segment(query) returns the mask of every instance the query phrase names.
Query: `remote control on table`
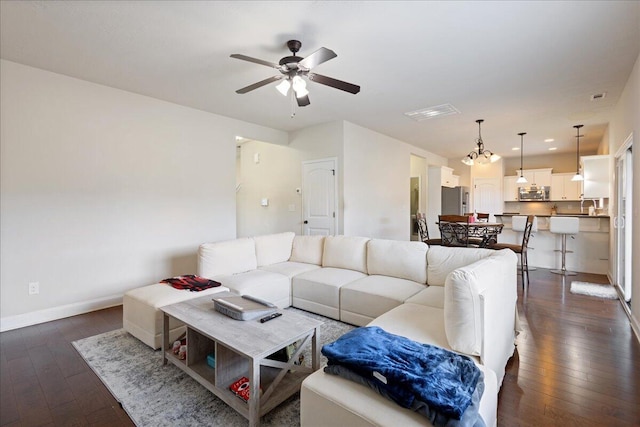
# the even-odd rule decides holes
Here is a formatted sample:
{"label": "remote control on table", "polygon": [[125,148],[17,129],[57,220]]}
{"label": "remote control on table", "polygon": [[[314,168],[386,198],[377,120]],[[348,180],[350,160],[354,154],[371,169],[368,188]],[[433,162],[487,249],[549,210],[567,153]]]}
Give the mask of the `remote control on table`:
{"label": "remote control on table", "polygon": [[262,318],[260,320],[261,324],[278,317],[283,315],[281,314],[283,313],[279,313],[277,312]]}

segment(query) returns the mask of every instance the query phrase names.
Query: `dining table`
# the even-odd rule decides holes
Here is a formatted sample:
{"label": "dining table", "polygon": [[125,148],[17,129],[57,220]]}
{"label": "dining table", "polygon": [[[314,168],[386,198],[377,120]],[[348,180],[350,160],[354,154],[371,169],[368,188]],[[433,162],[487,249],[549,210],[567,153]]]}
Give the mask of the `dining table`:
{"label": "dining table", "polygon": [[484,248],[496,243],[498,236],[502,231],[504,224],[500,223],[480,222],[469,222],[468,224],[462,223],[468,227],[468,235],[469,239],[480,239],[478,246]]}
{"label": "dining table", "polygon": [[459,242],[463,246],[486,248],[497,242],[498,235],[503,231],[504,223],[481,222],[477,221],[475,222],[456,222],[455,224],[459,227],[466,227],[466,232],[467,242]]}

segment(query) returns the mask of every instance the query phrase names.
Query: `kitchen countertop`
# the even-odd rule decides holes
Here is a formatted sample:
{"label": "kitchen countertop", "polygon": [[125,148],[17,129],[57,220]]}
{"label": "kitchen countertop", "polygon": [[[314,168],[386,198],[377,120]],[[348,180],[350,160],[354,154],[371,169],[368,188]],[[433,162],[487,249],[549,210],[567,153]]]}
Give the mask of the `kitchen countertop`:
{"label": "kitchen countertop", "polygon": [[[610,215],[595,215],[591,216],[587,214],[573,213],[559,213],[553,216],[573,217],[586,218],[610,218]],[[497,217],[502,217],[502,216],[506,217],[519,216],[525,216],[525,214],[515,213],[505,213],[501,214],[493,214]],[[550,217],[553,215],[547,214],[535,214],[535,216],[540,217]]]}

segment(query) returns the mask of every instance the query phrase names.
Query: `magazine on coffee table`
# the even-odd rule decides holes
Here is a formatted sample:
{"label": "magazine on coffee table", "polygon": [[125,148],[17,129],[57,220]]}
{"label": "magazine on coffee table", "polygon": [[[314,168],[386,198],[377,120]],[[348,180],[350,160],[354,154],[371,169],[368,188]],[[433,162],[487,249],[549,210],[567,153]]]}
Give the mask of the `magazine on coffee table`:
{"label": "magazine on coffee table", "polygon": [[275,313],[278,309],[277,306],[269,302],[247,295],[240,296],[230,296],[213,298],[215,310],[232,318],[238,320],[249,320]]}

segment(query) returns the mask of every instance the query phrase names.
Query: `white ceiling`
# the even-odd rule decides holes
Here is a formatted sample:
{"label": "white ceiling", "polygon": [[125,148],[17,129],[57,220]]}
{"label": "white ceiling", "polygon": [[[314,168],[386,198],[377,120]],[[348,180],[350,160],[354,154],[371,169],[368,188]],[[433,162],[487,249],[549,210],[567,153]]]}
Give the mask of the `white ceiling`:
{"label": "white ceiling", "polygon": [[[2,1],[0,5],[0,52],[2,58],[140,94],[287,131],[336,120],[345,120],[412,144],[448,158],[461,157],[475,147],[478,119],[484,119],[482,135],[486,148],[505,157],[520,155],[510,149],[521,142],[516,133],[525,131],[525,155],[546,154],[549,146],[558,146],[558,152],[575,152],[575,124],[584,124],[581,151],[595,151],[640,51],[640,1],[514,1],[510,2],[328,1],[293,2],[277,1],[250,2],[234,1],[189,2],[185,1],[64,1],[52,2]],[[277,93],[273,84],[239,96],[235,90],[278,73],[271,68],[230,58],[229,54],[239,53],[273,62],[289,54],[285,44],[291,38],[303,42],[299,55],[304,57],[323,46],[335,51],[338,57],[313,69],[318,73],[360,85],[363,90],[356,95],[309,82],[311,106],[297,109],[292,119],[290,100]],[[454,105],[461,113],[416,123],[404,116],[405,112],[447,103]],[[591,94],[606,92],[604,100],[590,101]]]}

